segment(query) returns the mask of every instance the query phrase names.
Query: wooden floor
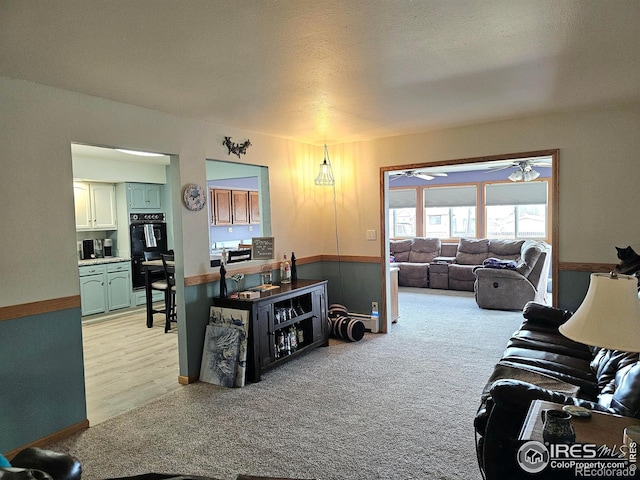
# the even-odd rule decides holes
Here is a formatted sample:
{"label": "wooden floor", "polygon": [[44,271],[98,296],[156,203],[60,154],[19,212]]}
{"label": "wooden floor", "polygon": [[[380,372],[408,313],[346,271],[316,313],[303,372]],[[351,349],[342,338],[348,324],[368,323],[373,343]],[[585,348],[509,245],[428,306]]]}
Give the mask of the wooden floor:
{"label": "wooden floor", "polygon": [[131,314],[91,319],[82,323],[86,393],[88,420],[92,426],[142,405],[181,387],[178,383],[178,335],[175,323],[170,333],[164,334],[164,318],[160,315],[155,316],[154,327],[150,329],[146,327],[146,314],[143,308]]}

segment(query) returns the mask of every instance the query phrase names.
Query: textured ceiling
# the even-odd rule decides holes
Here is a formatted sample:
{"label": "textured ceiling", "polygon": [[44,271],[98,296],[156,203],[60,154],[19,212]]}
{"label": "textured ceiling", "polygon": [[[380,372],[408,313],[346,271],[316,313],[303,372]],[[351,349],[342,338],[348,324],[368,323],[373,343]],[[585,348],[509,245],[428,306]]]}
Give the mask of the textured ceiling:
{"label": "textured ceiling", "polygon": [[640,100],[640,1],[448,0],[429,1],[355,0],[223,0],[54,0],[44,1],[0,0],[0,75],[35,82],[193,118],[316,144],[345,142],[529,115]]}

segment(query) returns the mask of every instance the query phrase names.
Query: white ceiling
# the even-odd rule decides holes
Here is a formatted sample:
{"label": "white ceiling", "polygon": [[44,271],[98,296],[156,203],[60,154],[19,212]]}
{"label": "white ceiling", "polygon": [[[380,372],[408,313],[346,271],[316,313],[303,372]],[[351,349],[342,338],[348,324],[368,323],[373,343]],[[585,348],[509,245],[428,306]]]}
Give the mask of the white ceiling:
{"label": "white ceiling", "polygon": [[46,1],[0,0],[0,75],[30,81],[229,126],[317,144],[359,140],[563,110],[640,101],[640,0],[321,0],[50,0]]}

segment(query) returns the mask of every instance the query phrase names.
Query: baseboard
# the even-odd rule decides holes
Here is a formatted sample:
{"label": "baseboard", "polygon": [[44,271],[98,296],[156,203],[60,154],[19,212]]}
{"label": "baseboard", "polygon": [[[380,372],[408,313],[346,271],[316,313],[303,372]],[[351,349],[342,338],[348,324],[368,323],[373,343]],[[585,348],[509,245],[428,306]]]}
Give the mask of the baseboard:
{"label": "baseboard", "polygon": [[3,454],[9,461],[16,455],[25,448],[34,447],[46,448],[50,444],[58,442],[80,431],[86,430],[89,426],[89,422],[86,418],[84,421],[78,423],[28,444],[27,444]]}
{"label": "baseboard", "polygon": [[178,379],[178,383],[182,385],[187,385],[193,383],[195,383],[199,381],[199,376],[189,376],[179,375]]}

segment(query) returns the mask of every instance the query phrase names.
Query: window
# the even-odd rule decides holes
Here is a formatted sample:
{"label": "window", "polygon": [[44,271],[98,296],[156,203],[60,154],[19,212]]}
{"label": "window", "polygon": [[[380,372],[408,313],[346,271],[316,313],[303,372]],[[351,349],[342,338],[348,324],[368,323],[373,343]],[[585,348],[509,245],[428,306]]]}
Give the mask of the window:
{"label": "window", "polygon": [[547,237],[547,210],[548,204],[547,189],[547,182],[486,184],[485,191],[486,231],[489,238],[539,238],[543,239]]}
{"label": "window", "polygon": [[425,237],[447,238],[476,237],[476,201],[477,193],[476,186],[452,186],[450,187],[425,187],[424,194]]}
{"label": "window", "polygon": [[395,189],[389,191],[389,222],[390,236],[393,238],[405,237],[410,238],[416,236],[416,189]]}

